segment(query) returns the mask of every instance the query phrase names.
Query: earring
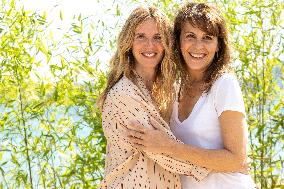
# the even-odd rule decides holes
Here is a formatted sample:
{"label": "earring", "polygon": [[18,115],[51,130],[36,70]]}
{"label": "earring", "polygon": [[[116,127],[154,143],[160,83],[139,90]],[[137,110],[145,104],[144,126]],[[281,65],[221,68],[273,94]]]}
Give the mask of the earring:
{"label": "earring", "polygon": [[130,65],[131,61],[131,52],[129,50],[127,53],[127,57],[129,65]]}

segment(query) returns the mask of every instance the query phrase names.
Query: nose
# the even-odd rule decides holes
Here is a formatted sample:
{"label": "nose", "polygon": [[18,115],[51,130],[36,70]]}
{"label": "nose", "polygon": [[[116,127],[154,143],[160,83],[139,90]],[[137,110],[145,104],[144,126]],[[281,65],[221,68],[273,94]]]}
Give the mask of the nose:
{"label": "nose", "polygon": [[154,40],[155,39],[147,39],[146,44],[148,47],[152,47],[156,44]]}
{"label": "nose", "polygon": [[203,41],[196,39],[194,43],[195,48],[197,49],[201,49],[205,46],[204,45]]}

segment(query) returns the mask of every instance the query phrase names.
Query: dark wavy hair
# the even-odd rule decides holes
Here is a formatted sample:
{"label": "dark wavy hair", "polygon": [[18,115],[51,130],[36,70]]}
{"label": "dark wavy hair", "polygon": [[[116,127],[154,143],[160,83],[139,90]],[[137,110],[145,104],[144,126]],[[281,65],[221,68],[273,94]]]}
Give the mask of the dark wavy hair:
{"label": "dark wavy hair", "polygon": [[218,52],[216,52],[212,62],[206,70],[204,74],[203,80],[205,83],[204,91],[207,93],[209,92],[214,82],[219,77],[226,71],[230,70],[230,50],[228,38],[228,32],[226,26],[226,22],[222,14],[217,8],[210,4],[202,3],[188,3],[181,7],[178,12],[174,22],[174,48],[176,59],[177,66],[179,73],[179,78],[181,82],[181,89],[189,88],[188,84],[190,83],[190,75],[187,70],[187,66],[181,52],[180,43],[180,36],[182,28],[185,23],[189,23],[193,26],[198,28],[204,32],[208,33],[209,35],[216,36],[218,40]]}

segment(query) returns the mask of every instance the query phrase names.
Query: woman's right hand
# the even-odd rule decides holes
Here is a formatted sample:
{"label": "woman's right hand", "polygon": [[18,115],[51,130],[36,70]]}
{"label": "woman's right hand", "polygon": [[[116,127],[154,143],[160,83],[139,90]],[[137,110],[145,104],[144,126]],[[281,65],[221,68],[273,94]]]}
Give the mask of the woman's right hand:
{"label": "woman's right hand", "polygon": [[252,162],[251,158],[248,157],[245,164],[244,164],[242,168],[238,171],[237,172],[248,175],[250,170],[250,166]]}

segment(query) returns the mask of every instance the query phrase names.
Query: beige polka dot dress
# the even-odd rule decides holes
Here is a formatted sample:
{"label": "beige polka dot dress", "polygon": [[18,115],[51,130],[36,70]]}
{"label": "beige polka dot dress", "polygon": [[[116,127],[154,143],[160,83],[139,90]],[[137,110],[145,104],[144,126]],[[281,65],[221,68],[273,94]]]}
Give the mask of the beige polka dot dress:
{"label": "beige polka dot dress", "polygon": [[115,189],[180,189],[181,187],[180,179],[179,175],[182,174],[194,177],[198,181],[206,177],[210,170],[195,165],[189,162],[184,162],[176,160],[172,157],[161,154],[155,154],[135,149],[128,140],[126,135],[125,126],[128,125],[130,120],[136,120],[141,123],[144,127],[153,128],[148,120],[151,116],[157,123],[156,127],[161,130],[166,131],[169,136],[179,142],[172,133],[168,124],[163,120],[152,101],[151,97],[142,80],[138,75],[135,80],[136,85],[126,77],[122,77],[109,92],[106,98],[102,114],[103,120],[103,127],[104,133],[107,139],[107,149],[105,171],[105,177],[102,182],[100,188]]}

